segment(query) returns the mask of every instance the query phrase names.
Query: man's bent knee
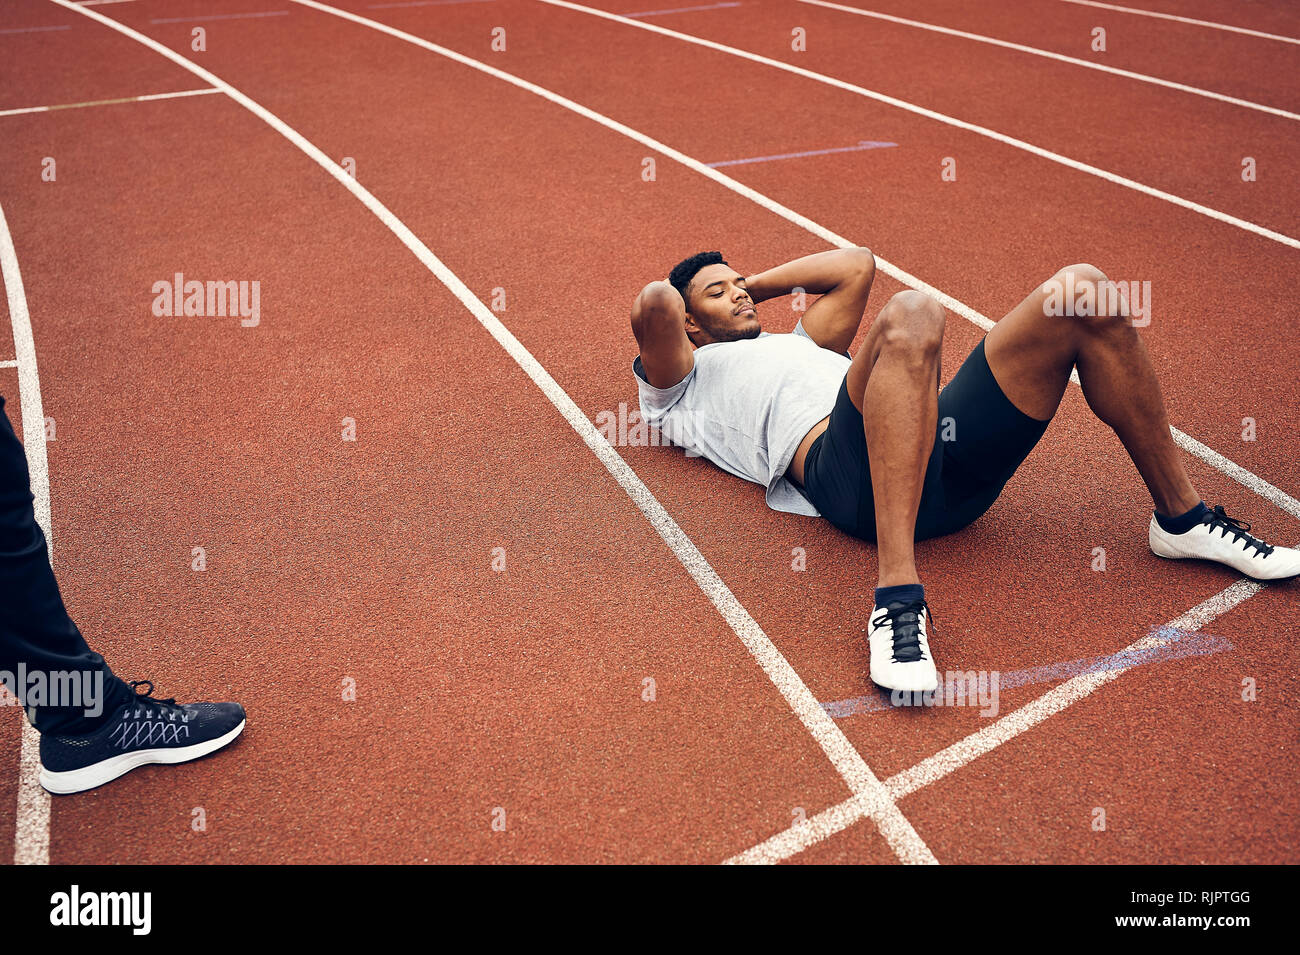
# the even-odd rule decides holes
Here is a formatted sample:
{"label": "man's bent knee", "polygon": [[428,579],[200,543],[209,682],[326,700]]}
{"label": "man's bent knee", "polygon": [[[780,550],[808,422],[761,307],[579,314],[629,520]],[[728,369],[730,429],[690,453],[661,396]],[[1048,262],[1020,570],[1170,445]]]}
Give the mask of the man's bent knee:
{"label": "man's bent knee", "polygon": [[882,326],[884,347],[905,348],[911,351],[936,354],[941,350],[945,319],[944,309],[936,299],[929,295],[915,290],[906,290],[896,294],[886,303],[877,320]]}
{"label": "man's bent knee", "polygon": [[1132,313],[1121,283],[1112,282],[1099,268],[1089,264],[1075,264],[1062,269],[1042,286],[1043,303],[1042,307],[1043,315],[1048,318],[1064,318],[1085,320],[1088,326],[1113,324],[1116,320],[1125,319]]}

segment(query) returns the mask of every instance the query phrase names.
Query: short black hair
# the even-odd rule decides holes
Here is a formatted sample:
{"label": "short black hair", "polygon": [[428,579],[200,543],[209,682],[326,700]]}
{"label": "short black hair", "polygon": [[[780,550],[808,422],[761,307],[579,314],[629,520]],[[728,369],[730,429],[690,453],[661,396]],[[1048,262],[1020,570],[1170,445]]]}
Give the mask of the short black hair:
{"label": "short black hair", "polygon": [[709,251],[696,253],[677,264],[670,272],[668,281],[678,292],[689,310],[689,303],[687,293],[688,286],[698,272],[704,267],[717,264],[728,265],[719,251]]}

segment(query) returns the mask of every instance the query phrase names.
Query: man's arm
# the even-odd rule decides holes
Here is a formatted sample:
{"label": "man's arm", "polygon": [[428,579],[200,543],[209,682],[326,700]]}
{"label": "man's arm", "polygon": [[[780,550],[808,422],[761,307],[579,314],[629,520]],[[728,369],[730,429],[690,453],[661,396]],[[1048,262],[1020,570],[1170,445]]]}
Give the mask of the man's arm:
{"label": "man's arm", "polygon": [[818,345],[836,352],[846,352],[859,330],[875,273],[875,260],[869,249],[860,248],[836,249],[805,256],[747,278],[745,287],[755,302],[789,294],[796,288],[820,296],[802,316],[803,328]]}
{"label": "man's arm", "polygon": [[632,329],[639,346],[643,369],[650,385],[659,388],[668,388],[681,382],[693,368],[693,349],[685,331],[685,305],[679,292],[665,280],[649,283],[639,294],[632,307],[631,320]]}

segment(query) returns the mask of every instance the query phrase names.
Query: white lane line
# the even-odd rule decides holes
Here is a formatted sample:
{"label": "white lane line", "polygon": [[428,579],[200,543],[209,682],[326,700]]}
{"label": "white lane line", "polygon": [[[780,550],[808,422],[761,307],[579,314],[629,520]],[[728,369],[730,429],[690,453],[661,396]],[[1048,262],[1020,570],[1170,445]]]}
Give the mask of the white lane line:
{"label": "white lane line", "polygon": [[0,117],[106,105],[159,100],[204,95],[221,91],[213,88],[204,88],[191,90],[163,93],[149,94],[137,96],[74,103],[0,110]]}
{"label": "white lane line", "polygon": [[1032,144],[1005,134],[835,78],[741,49],[565,0],[538,0],[545,3],[652,32],[765,65],[870,99],[985,137],[1058,164],[1197,213],[1214,220],[1299,250],[1300,240],[1257,224]]}
{"label": "white lane line", "polygon": [[212,88],[201,88],[192,90],[149,94],[145,94],[134,98],[139,101],[149,101],[203,95],[219,92],[219,90]]}
{"label": "white lane line", "polygon": [[217,13],[186,17],[156,18],[149,21],[154,25],[196,22],[204,22],[212,20],[231,20],[255,18],[263,18],[289,15],[287,10],[276,11],[254,12],[223,14]]}
{"label": "white lane line", "polygon": [[721,2],[712,4],[637,12],[627,13],[623,15],[634,18],[675,14],[689,12],[695,12],[726,8],[732,8],[743,5],[739,2]]}
{"label": "white lane line", "polygon": [[[851,248],[859,245],[700,161],[619,122],[547,89],[419,37],[378,22],[310,0],[290,0],[359,23],[441,55],[534,94],[640,143],[702,175],[831,244],[841,248]],[[1170,427],[1176,443],[1217,470],[1290,513],[1300,516],[1300,502],[1179,430]],[[959,300],[877,255],[876,267],[903,284],[931,295],[947,308],[988,332],[995,322]],[[1080,385],[1077,372],[1071,371],[1071,382]]]}
{"label": "white lane line", "polygon": [[6,360],[4,361],[0,361],[0,368],[17,368],[17,360]]}
{"label": "white lane line", "polygon": [[[885,783],[892,796],[899,800],[953,773],[1083,699],[1137,665],[1140,654],[1177,638],[1161,631],[1171,628],[1180,631],[1196,631],[1263,589],[1263,585],[1243,578],[1117,654],[1119,658],[1131,657],[1134,661],[1120,668],[1082,674],[1059,685],[1029,703],[889,779]],[[783,861],[868,817],[872,809],[855,796],[806,820],[727,860],[731,864],[771,864]]]}
{"label": "white lane line", "polygon": [[405,0],[405,2],[393,2],[367,5],[369,9],[392,9],[429,6],[456,5],[465,3],[488,2],[494,2],[494,0]]}
{"label": "white lane line", "polygon": [[823,0],[796,0],[798,2],[885,21],[1000,47],[1159,86],[1294,120],[1300,121],[1300,114],[1149,75],[1143,74],[1000,39]]}
{"label": "white lane line", "polygon": [[1243,486],[1294,516],[1300,519],[1300,501],[1293,497],[1200,442],[1175,428],[1170,427],[1175,443]]}
{"label": "white lane line", "polygon": [[806,158],[857,151],[865,151],[880,148],[895,148],[898,144],[893,142],[864,140],[853,146],[837,147],[737,159],[717,161],[708,163],[711,168],[718,168],[730,166],[754,164],[798,158]]}
{"label": "white lane line", "polygon": [[41,26],[14,28],[6,28],[0,29],[0,35],[13,35],[33,33],[50,32],[62,31],[71,29],[71,27],[66,25],[54,25],[52,26]]}
{"label": "white lane line", "polygon": [[[312,143],[273,114],[222,79],[151,38],[98,13],[77,6],[69,0],[49,0],[95,20],[157,52],[222,91],[290,141],[360,200],[478,320],[540,389],[630,497],[740,639],[841,775],[851,792],[866,799],[883,836],[902,862],[937,864],[929,848],[891,800],[879,780],[791,666],[657,499],[554,379],[509,330],[419,238],[379,200]],[[317,4],[306,4],[380,29],[383,25]]]}
{"label": "white lane line", "polygon": [[136,2],[136,0],[78,0],[78,5],[87,6],[113,4],[129,2]]}
{"label": "white lane line", "polygon": [[[32,328],[16,252],[3,210],[0,205],[0,273],[3,277],[17,358],[10,364],[18,369],[19,389],[24,449],[28,465],[36,519],[47,540],[49,558],[52,566],[54,547],[52,532],[48,466],[45,437],[45,425]],[[46,865],[49,860],[50,795],[39,785],[39,734],[23,716],[19,762],[14,859],[15,864]]]}
{"label": "white lane line", "polygon": [[1169,20],[1194,25],[1300,45],[1300,39],[1243,28],[1215,22],[1189,18],[1150,10],[1128,7],[1090,0],[1063,0],[1066,2],[1125,13]]}

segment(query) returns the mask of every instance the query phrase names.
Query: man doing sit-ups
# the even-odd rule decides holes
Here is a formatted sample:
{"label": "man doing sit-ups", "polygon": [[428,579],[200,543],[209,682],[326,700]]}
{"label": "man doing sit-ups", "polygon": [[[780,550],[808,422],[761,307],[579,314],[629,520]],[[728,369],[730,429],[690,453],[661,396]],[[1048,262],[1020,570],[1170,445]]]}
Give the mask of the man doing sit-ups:
{"label": "man doing sit-ups", "polygon": [[[766,488],[766,503],[775,510],[824,517],[847,534],[878,543],[879,579],[868,630],[871,680],[885,688],[916,692],[936,689],[937,673],[928,642],[929,611],[915,561],[913,541],[955,532],[982,516],[1043,435],[1076,368],[1088,405],[1118,436],[1154,499],[1148,544],[1159,557],[1212,559],[1256,579],[1275,580],[1300,575],[1300,551],[1269,545],[1248,533],[1250,526],[1202,503],[1182,466],[1150,360],[1122,296],[1097,268],[1072,265],[1032,292],[983,338],[944,389],[939,388],[944,311],[935,298],[917,291],[899,292],[883,306],[854,356],[847,351],[858,333],[875,273],[874,257],[866,248],[821,251],[745,278],[713,251],[695,254],[640,291],[630,318],[640,353],[634,364],[643,419],[689,451]],[[816,296],[790,335],[763,333],[755,305],[797,290]],[[1062,288],[1075,298],[1062,309]]]}

